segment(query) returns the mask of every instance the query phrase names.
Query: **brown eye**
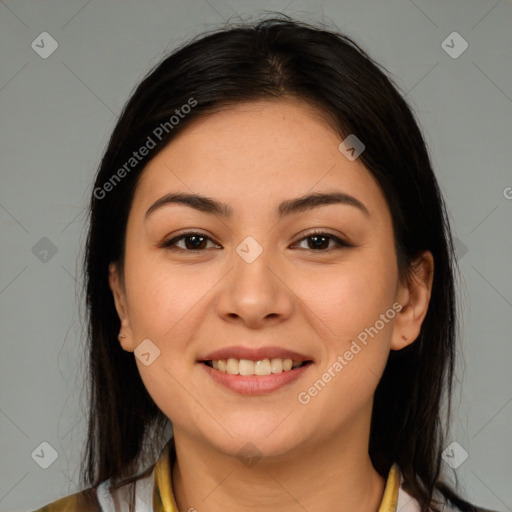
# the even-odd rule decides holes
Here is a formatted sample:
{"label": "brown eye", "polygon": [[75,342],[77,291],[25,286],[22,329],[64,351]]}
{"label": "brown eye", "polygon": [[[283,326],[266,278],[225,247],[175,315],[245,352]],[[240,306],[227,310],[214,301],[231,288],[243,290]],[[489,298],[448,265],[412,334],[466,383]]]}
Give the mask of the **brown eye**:
{"label": "brown eye", "polygon": [[[188,232],[169,240],[164,241],[159,247],[173,250],[192,251],[197,251],[201,252],[207,249],[208,242],[212,242],[214,247],[221,248],[208,237],[200,233],[192,232]],[[294,245],[307,241],[307,247],[302,247],[315,252],[328,252],[335,249],[352,246],[334,235],[324,232],[313,232],[299,240]],[[178,243],[183,241],[183,245],[179,247]],[[330,245],[334,242],[334,246]]]}
{"label": "brown eye", "polygon": [[[201,251],[206,249],[207,241],[212,241],[208,237],[199,233],[191,232],[181,235],[170,240],[167,240],[162,243],[160,247],[165,248],[175,249],[189,251]],[[176,244],[183,240],[184,242],[184,247],[180,247]]]}
{"label": "brown eye", "polygon": [[[327,252],[333,249],[345,247],[351,247],[350,245],[339,238],[335,236],[328,233],[322,232],[313,232],[299,240],[295,245],[305,241],[307,241],[307,245],[306,249],[318,252]],[[328,247],[331,241],[335,243],[334,247]]]}

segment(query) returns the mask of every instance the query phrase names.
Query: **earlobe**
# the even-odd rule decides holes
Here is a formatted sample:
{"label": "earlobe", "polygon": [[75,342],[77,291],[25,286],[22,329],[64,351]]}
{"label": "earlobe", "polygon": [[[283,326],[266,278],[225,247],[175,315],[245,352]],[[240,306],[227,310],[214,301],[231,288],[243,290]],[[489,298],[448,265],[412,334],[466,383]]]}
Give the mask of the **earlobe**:
{"label": "earlobe", "polygon": [[398,294],[398,302],[401,304],[402,308],[396,317],[390,348],[393,350],[401,350],[415,341],[419,335],[423,321],[427,313],[429,305],[432,289],[434,266],[434,262],[433,257],[430,251],[423,251],[414,261],[411,266],[411,272],[405,284],[401,285]]}

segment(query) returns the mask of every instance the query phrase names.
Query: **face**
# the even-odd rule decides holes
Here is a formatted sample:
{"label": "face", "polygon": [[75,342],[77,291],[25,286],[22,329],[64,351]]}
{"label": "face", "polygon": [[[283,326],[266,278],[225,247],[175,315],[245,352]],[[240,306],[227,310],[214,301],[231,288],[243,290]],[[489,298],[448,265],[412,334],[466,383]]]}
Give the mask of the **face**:
{"label": "face", "polygon": [[[374,391],[382,374],[390,350],[397,350],[415,340],[426,312],[431,281],[421,278],[414,286],[399,283],[391,215],[380,188],[359,159],[350,162],[338,148],[341,139],[317,110],[297,100],[253,102],[232,107],[194,122],[153,159],[144,170],[136,190],[127,225],[124,276],[112,264],[110,282],[121,321],[122,347],[135,353],[140,376],[156,404],[172,422],[175,433],[233,456],[249,441],[264,455],[278,455],[321,443],[369,425]],[[158,201],[165,196],[178,193],[205,196],[227,207],[214,211],[212,204]],[[305,201],[299,204],[289,202],[312,194],[338,194],[338,201]]]}

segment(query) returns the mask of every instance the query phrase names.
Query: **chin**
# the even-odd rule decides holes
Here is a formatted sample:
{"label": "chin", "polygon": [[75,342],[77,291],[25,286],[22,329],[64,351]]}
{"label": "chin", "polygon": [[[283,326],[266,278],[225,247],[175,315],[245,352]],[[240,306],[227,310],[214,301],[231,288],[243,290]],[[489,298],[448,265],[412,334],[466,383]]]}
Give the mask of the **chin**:
{"label": "chin", "polygon": [[[242,459],[246,458],[277,457],[283,456],[299,448],[306,440],[304,430],[299,431],[292,431],[286,428],[282,425],[277,428],[276,427],[283,418],[269,426],[268,422],[264,427],[259,427],[255,425],[248,426],[246,421],[242,426],[230,425],[227,430],[233,437],[223,433],[214,439],[209,437],[207,441],[218,450],[228,455]],[[210,425],[209,435],[211,436],[211,427]]]}

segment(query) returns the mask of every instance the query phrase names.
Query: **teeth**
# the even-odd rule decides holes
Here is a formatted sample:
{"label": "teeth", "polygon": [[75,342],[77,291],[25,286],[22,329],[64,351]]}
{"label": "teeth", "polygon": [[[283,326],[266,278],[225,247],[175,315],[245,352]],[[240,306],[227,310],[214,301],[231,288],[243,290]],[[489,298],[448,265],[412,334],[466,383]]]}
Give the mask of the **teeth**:
{"label": "teeth", "polygon": [[254,364],[254,374],[257,375],[270,375],[271,373],[271,364],[268,358],[263,360],[257,361]]}
{"label": "teeth", "polygon": [[290,359],[286,359],[284,360],[283,361],[283,371],[287,371],[291,370],[291,369],[293,365],[293,361]]}
{"label": "teeth", "polygon": [[272,373],[280,373],[283,369],[283,363],[282,359],[279,359],[275,358],[277,359],[272,359],[270,363],[271,365],[271,369]]}
{"label": "teeth", "polygon": [[226,366],[226,372],[230,374],[237,375],[239,372],[239,361],[233,358],[229,358],[227,361]]}
{"label": "teeth", "polygon": [[250,360],[243,359],[239,361],[238,373],[241,375],[254,375],[254,372],[255,366],[254,362]]}
{"label": "teeth", "polygon": [[262,376],[279,373],[297,368],[302,365],[302,361],[294,361],[291,359],[282,359],[278,358],[268,359],[268,358],[256,361],[244,359],[239,360],[234,358],[230,358],[226,360],[224,359],[211,361],[211,366],[215,369],[222,372],[234,375],[241,375],[246,376],[255,375]]}

